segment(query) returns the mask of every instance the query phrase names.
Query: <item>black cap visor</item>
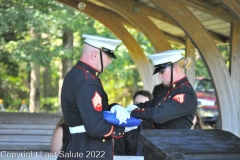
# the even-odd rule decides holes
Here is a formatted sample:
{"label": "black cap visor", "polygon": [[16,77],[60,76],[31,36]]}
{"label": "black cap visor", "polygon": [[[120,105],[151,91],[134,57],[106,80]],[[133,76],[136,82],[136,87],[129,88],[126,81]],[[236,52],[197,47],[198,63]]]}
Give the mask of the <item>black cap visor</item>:
{"label": "black cap visor", "polygon": [[92,47],[100,49],[102,51],[110,57],[116,59],[116,57],[113,51],[103,47],[99,48],[89,44],[85,42],[83,43],[86,43],[88,45],[92,46]]}
{"label": "black cap visor", "polygon": [[171,62],[167,62],[167,63],[156,65],[153,67],[155,68],[153,74],[153,75],[164,70],[164,69],[170,65],[171,65]]}
{"label": "black cap visor", "polygon": [[116,59],[116,57],[113,51],[103,47],[102,48],[101,50],[110,57]]}

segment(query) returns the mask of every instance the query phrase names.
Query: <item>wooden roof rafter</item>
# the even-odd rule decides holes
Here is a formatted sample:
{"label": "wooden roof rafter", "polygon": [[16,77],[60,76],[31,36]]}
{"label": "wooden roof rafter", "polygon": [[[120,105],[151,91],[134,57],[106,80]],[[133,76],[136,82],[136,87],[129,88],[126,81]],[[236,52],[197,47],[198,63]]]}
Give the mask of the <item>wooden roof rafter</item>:
{"label": "wooden roof rafter", "polygon": [[[115,11],[131,23],[133,24],[142,31],[142,32],[151,42],[157,51],[161,51],[171,49],[171,46],[164,34],[163,34],[161,30],[159,30],[157,26],[145,15],[141,12],[134,12],[132,9],[135,4],[137,4],[133,1],[125,0],[118,1],[120,0],[110,0],[112,1],[106,0],[102,0],[98,2],[100,2],[107,6]],[[151,36],[149,35],[159,35],[157,36]],[[160,42],[163,45],[159,45]],[[123,7],[124,9],[124,10],[122,9]]]}
{"label": "wooden roof rafter", "polygon": [[200,10],[206,13],[214,16],[227,22],[233,23],[232,22],[236,21],[236,18],[229,13],[228,10],[224,9],[212,4],[205,2],[201,0],[182,0],[182,2],[183,2],[187,5]]}
{"label": "wooden roof rafter", "polygon": [[[153,17],[170,24],[174,26],[178,27],[178,25],[160,9],[156,7],[148,7],[143,4],[139,3],[139,4],[135,6],[138,6],[140,11],[140,12],[144,12],[142,13],[148,16]],[[220,34],[214,32],[210,30],[207,31],[212,35],[212,36],[216,42],[217,43],[224,43],[228,42],[229,37],[224,36]],[[200,9],[200,10],[205,11],[204,6],[207,4],[202,5],[203,7],[203,8],[198,6],[196,3],[195,5],[191,5],[191,6],[196,8],[197,9],[201,8]],[[215,11],[218,16],[222,15],[220,13]],[[187,0],[186,1],[189,2],[185,4],[193,4]],[[182,1],[186,2],[185,1],[185,0]],[[200,3],[202,4],[202,2]],[[177,36],[176,38],[178,38]]]}

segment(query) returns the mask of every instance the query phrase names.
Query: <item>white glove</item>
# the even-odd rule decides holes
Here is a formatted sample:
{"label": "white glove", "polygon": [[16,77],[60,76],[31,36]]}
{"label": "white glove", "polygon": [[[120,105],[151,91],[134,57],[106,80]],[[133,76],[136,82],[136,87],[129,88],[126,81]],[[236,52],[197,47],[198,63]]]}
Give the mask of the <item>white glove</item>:
{"label": "white glove", "polygon": [[133,112],[131,111],[137,108],[140,108],[138,106],[134,105],[128,105],[126,108],[126,109],[129,113]]}
{"label": "white glove", "polygon": [[134,129],[137,129],[138,126],[133,126],[135,127],[125,127],[125,131],[123,132],[128,132]]}
{"label": "white glove", "polygon": [[126,120],[130,118],[130,114],[128,112],[123,106],[119,105],[114,105],[112,108],[111,106],[110,113],[116,113],[116,117],[120,122],[120,124],[124,122],[127,123]]}

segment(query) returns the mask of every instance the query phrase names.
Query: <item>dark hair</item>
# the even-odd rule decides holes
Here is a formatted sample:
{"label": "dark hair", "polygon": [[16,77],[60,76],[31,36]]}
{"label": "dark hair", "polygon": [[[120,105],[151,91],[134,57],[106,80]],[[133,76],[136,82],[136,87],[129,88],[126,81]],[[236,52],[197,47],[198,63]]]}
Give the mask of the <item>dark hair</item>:
{"label": "dark hair", "polygon": [[152,96],[150,92],[146,90],[139,90],[141,91],[137,91],[133,96],[133,102],[137,96],[140,95],[145,96],[143,97],[148,97],[150,101],[152,98]]}
{"label": "dark hair", "polygon": [[65,123],[64,121],[64,117],[62,116],[59,121],[57,125],[55,126],[58,127]]}

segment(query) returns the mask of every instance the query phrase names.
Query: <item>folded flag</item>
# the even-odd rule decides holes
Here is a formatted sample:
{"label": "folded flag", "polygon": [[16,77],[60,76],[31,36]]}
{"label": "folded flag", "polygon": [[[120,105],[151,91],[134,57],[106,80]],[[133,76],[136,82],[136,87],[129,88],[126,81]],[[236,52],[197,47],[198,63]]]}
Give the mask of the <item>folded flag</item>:
{"label": "folded flag", "polygon": [[123,127],[132,127],[140,125],[141,121],[142,120],[136,119],[138,118],[131,117],[124,122],[120,122],[116,117],[116,113],[111,113],[108,111],[103,111],[104,117],[105,120],[112,124],[116,126]]}

